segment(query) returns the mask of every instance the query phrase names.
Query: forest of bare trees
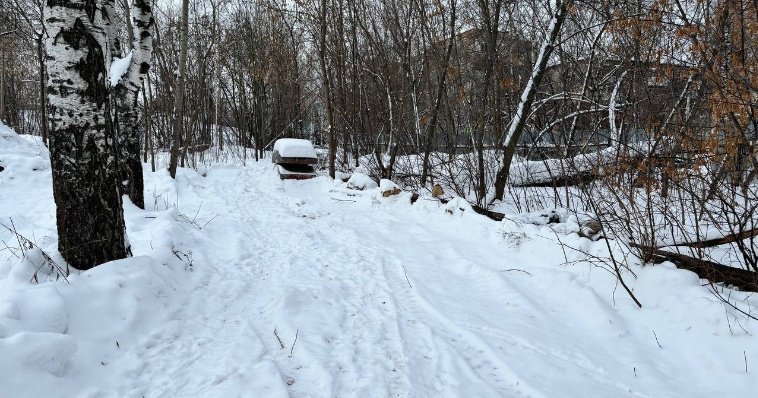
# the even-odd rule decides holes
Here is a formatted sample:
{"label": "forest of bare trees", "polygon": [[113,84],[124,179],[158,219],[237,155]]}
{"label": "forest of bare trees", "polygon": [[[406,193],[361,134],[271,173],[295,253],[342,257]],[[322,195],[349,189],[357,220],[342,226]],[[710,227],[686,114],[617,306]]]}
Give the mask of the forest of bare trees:
{"label": "forest of bare trees", "polygon": [[[119,88],[101,86],[109,92],[117,129],[105,128],[103,140],[118,142],[124,178],[134,203],[142,204],[138,158],[154,169],[167,166],[160,155],[170,153],[172,176],[177,166],[192,167],[225,150],[238,152],[241,161],[263,159],[277,137],[309,138],[324,154],[324,168],[332,178],[359,168],[374,178],[392,179],[412,191],[429,191],[436,183],[483,209],[498,201],[509,201],[526,210],[559,207],[591,213],[611,235],[626,237],[646,261],[666,256],[656,251],[664,245],[685,244],[692,259],[739,265],[757,285],[758,245],[754,240],[758,160],[758,4],[748,0],[509,1],[505,0],[194,0],[175,1],[102,0],[71,2],[111,10],[109,28],[112,59],[120,60],[144,50],[149,68],[136,68]],[[52,144],[66,134],[50,115],[54,69],[51,50],[59,44],[42,9],[59,7],[58,2],[37,0],[0,0],[0,119],[20,133],[40,135]],[[729,249],[710,250],[700,243],[707,228],[715,228],[724,235],[750,237],[733,240]],[[152,21],[142,20],[134,11],[152,6]]]}

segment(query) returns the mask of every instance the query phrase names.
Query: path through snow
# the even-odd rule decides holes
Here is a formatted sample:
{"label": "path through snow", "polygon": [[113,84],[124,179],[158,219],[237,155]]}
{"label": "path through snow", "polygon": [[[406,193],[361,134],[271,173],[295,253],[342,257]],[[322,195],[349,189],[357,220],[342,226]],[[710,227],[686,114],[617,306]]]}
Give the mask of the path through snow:
{"label": "path through snow", "polygon": [[[265,164],[246,168],[213,168],[207,178],[191,178],[178,185],[181,208],[191,215],[199,207],[198,220],[212,220],[203,231],[208,240],[194,250],[194,268],[207,267],[209,271],[147,352],[134,392],[148,396],[249,396],[253,390],[268,396],[325,397],[508,396],[651,396],[693,396],[726,388],[721,383],[687,382],[693,373],[669,373],[686,353],[687,345],[673,344],[670,355],[662,354],[646,326],[629,324],[619,312],[635,317],[633,305],[619,293],[613,308],[613,279],[602,271],[586,266],[559,266],[565,259],[546,229],[540,230],[520,245],[509,245],[496,223],[474,214],[447,214],[432,203],[410,206],[406,196],[383,199],[376,193],[351,193],[325,178],[308,181],[279,181]],[[607,284],[604,297],[588,285],[590,279]],[[653,324],[659,335],[667,336],[666,325]],[[577,243],[591,250],[594,244],[577,238]],[[655,313],[643,321],[661,321]],[[736,384],[750,382],[735,374]]]}

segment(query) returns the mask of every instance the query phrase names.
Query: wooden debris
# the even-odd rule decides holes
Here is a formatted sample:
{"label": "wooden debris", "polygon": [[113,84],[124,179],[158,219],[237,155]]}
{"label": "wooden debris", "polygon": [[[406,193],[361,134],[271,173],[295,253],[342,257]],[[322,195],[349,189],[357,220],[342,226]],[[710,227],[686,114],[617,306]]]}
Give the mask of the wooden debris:
{"label": "wooden debris", "polygon": [[685,246],[695,248],[707,248],[735,242],[741,240],[758,236],[758,227],[753,229],[747,230],[732,234],[722,237],[693,242],[686,242],[676,243],[668,246]]}
{"label": "wooden debris", "polygon": [[603,226],[601,222],[593,219],[589,219],[584,221],[580,222],[579,236],[584,237],[590,239],[594,241],[598,240],[602,235]]}
{"label": "wooden debris", "polygon": [[400,188],[395,188],[393,189],[392,189],[382,192],[382,195],[383,197],[387,197],[399,194],[401,192]]}
{"label": "wooden debris", "polygon": [[689,256],[631,242],[629,246],[639,249],[642,253],[643,260],[658,263],[665,261],[669,261],[675,264],[679,268],[691,271],[698,275],[701,279],[706,279],[714,283],[722,283],[733,286],[741,290],[748,291],[758,292],[758,272],[754,272],[721,264],[708,260],[704,260]]}

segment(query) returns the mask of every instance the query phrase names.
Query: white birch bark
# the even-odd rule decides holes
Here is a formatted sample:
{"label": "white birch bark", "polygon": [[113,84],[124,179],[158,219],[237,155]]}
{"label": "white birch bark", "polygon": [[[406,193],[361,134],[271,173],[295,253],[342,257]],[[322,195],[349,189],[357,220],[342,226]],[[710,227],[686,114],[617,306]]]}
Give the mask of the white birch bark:
{"label": "white birch bark", "polygon": [[107,73],[110,60],[110,47],[103,10],[107,3],[102,0],[48,0],[44,9],[43,20],[48,36],[46,40],[48,80],[47,89],[51,130],[50,139],[50,151],[60,253],[69,264],[80,269],[87,269],[105,262],[126,257],[128,253],[118,177],[113,128],[111,121],[107,84]]}
{"label": "white birch bark", "polygon": [[512,159],[515,152],[516,145],[520,137],[527,119],[527,114],[532,105],[550,56],[559,39],[561,27],[566,17],[567,11],[572,2],[571,0],[556,1],[556,8],[547,30],[548,34],[542,45],[532,70],[530,78],[523,91],[515,114],[512,119],[503,144],[504,152],[502,165],[496,176],[495,193],[495,199],[502,200],[504,193],[506,180],[507,180]]}
{"label": "white birch bark", "polygon": [[133,49],[124,58],[114,62],[110,70],[110,76],[114,97],[116,126],[118,133],[118,141],[119,167],[122,179],[125,183],[125,192],[136,206],[144,209],[144,187],[141,162],[139,158],[142,134],[139,128],[138,98],[142,83],[150,67],[153,46],[151,30],[154,22],[150,0],[133,0],[129,14],[132,18],[131,25],[135,33],[133,43],[129,46]]}

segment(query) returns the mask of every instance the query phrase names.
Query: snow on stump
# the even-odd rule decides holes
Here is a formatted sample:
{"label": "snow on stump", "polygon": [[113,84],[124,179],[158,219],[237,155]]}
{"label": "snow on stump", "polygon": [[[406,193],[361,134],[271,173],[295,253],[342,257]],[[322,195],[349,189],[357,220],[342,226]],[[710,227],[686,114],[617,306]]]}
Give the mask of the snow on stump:
{"label": "snow on stump", "polygon": [[347,188],[354,190],[361,190],[373,189],[378,187],[378,185],[372,178],[365,174],[359,173],[354,173],[350,178],[347,183]]}
{"label": "snow on stump", "polygon": [[274,147],[272,158],[272,162],[278,165],[277,169],[281,179],[297,179],[297,180],[314,178],[316,175],[313,165],[318,163],[317,155],[313,146],[309,140],[288,138],[284,138],[276,141]]}
{"label": "snow on stump", "polygon": [[390,180],[386,179],[381,179],[380,182],[379,187],[383,197],[387,197],[395,195],[398,195],[401,191],[400,187],[396,184]]}
{"label": "snow on stump", "polygon": [[474,210],[469,202],[463,198],[459,197],[455,197],[446,203],[444,207],[445,212],[451,215],[456,216],[462,216],[465,214],[473,214]]}

